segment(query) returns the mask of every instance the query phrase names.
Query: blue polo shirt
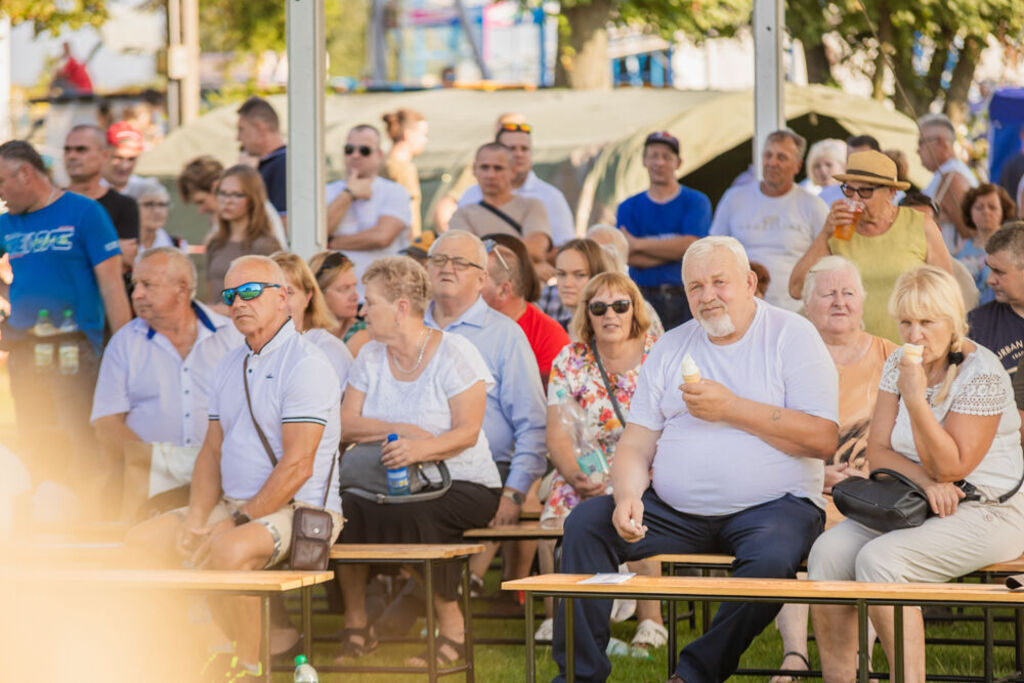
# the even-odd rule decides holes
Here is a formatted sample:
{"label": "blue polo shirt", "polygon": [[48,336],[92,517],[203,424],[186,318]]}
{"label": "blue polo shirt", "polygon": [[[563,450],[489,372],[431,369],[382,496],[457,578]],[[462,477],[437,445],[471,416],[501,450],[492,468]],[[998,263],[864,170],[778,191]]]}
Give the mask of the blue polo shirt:
{"label": "blue polo shirt", "polygon": [[[646,191],[628,198],[619,205],[617,212],[617,225],[625,228],[635,237],[671,237],[690,235],[700,238],[708,235],[712,216],[711,202],[706,195],[696,190],[681,185],[678,195],[668,202],[658,203],[651,199]],[[638,286],[682,285],[681,259],[649,268],[629,267],[630,276]]]}
{"label": "blue polo shirt", "polygon": [[85,333],[98,352],[102,347],[105,312],[94,270],[95,266],[121,253],[116,232],[108,214],[98,202],[77,194],[66,192],[50,205],[27,214],[0,214],[0,239],[10,258],[14,278],[10,288],[11,316],[7,327],[15,336],[26,333],[35,323],[40,309],[47,309],[55,326],[60,324],[64,310],[72,310],[79,329]]}

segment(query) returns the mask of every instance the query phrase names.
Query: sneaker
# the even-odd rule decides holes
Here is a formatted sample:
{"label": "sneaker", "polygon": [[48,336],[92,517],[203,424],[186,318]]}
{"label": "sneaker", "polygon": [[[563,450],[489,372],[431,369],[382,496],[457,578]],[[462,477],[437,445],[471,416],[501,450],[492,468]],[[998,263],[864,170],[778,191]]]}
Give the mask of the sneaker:
{"label": "sneaker", "polygon": [[233,657],[230,664],[230,668],[225,676],[225,680],[229,682],[237,681],[263,679],[262,664],[250,665],[243,662],[237,657]]}
{"label": "sneaker", "polygon": [[549,643],[553,640],[553,618],[546,618],[540,625],[534,635],[534,639],[536,642]]}

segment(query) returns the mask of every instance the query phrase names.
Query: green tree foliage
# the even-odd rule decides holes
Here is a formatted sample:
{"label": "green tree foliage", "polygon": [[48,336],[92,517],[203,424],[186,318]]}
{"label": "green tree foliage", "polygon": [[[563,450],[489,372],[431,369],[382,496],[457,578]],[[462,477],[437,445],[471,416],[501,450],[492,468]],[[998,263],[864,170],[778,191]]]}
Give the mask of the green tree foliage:
{"label": "green tree foliage", "polygon": [[58,2],[54,0],[1,0],[0,5],[0,15],[7,15],[14,25],[31,22],[37,35],[47,30],[58,34],[64,27],[75,29],[88,25],[99,27],[107,19],[106,0],[62,0]]}

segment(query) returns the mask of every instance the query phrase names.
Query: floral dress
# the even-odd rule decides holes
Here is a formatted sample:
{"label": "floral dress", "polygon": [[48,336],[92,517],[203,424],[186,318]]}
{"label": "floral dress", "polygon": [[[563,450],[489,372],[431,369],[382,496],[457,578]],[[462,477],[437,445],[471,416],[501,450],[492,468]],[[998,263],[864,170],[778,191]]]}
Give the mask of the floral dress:
{"label": "floral dress", "polygon": [[[558,405],[558,391],[563,388],[582,408],[585,414],[589,432],[596,435],[597,442],[609,464],[613,461],[616,446],[624,427],[619,421],[590,348],[582,343],[574,343],[565,347],[554,360],[548,386],[548,405]],[[556,470],[540,520],[564,519],[580,500],[574,488]],[[609,373],[609,379],[616,391],[616,398],[623,413],[628,415],[631,399],[635,392],[641,365],[646,359],[657,337],[649,331],[645,336],[641,361],[637,366],[622,374]]]}

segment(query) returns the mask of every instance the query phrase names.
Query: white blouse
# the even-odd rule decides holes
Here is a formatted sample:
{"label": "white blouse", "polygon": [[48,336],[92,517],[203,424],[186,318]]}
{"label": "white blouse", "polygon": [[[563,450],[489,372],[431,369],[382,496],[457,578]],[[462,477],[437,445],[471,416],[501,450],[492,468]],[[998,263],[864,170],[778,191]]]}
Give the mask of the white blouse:
{"label": "white blouse", "polygon": [[[937,420],[943,425],[949,412],[980,416],[1001,415],[996,434],[989,451],[966,479],[976,486],[990,487],[995,495],[1001,495],[1016,486],[1024,470],[1020,433],[1021,422],[1014,399],[1010,378],[995,355],[985,347],[976,344],[977,349],[966,356],[946,398],[940,405],[931,405],[932,399],[941,387],[941,383],[926,389],[926,397]],[[890,439],[891,446],[897,452],[919,463],[908,412],[901,396],[897,415]],[[900,347],[889,356],[884,367],[879,387],[881,391],[898,395],[899,364],[904,350]]]}

